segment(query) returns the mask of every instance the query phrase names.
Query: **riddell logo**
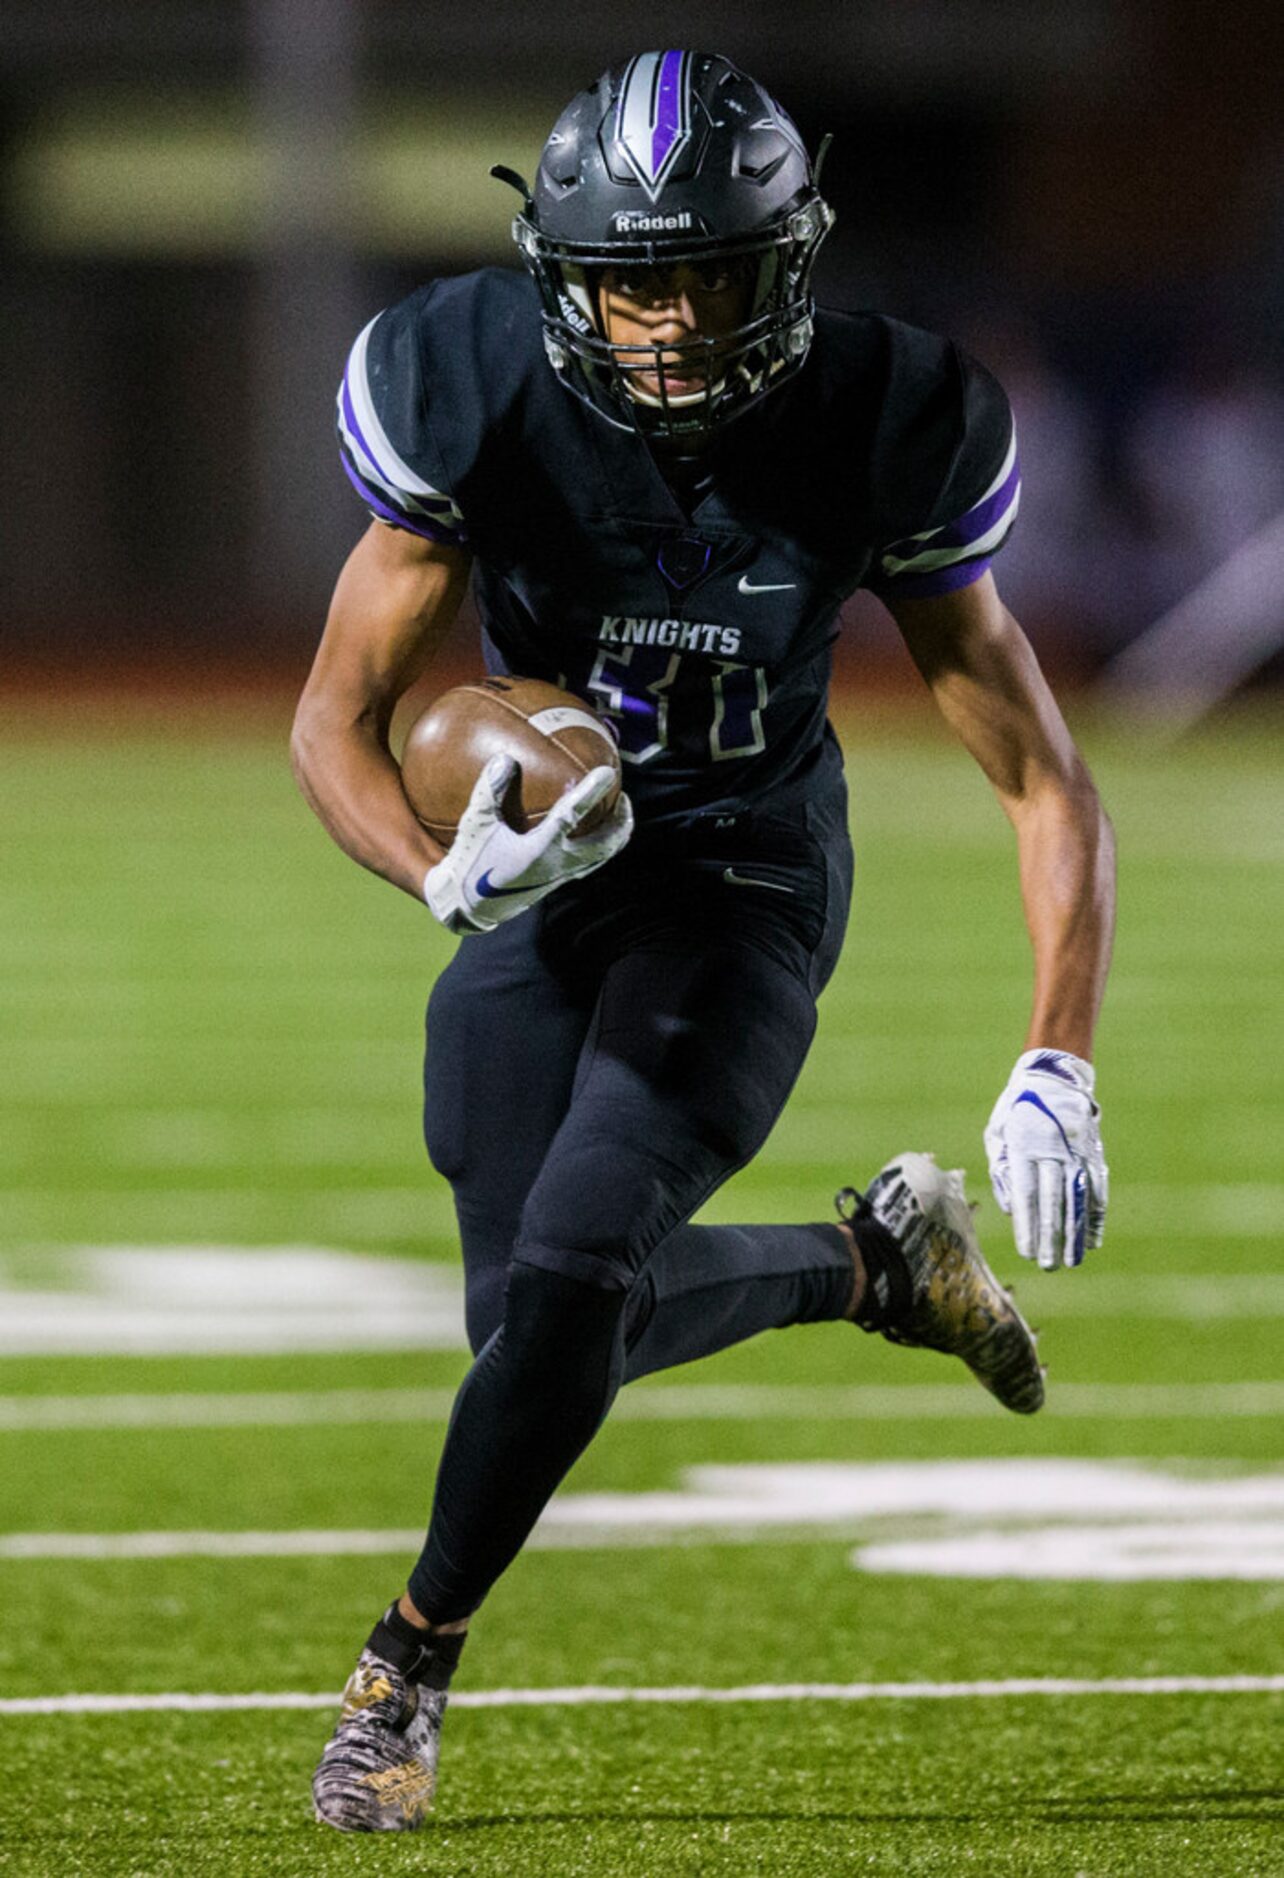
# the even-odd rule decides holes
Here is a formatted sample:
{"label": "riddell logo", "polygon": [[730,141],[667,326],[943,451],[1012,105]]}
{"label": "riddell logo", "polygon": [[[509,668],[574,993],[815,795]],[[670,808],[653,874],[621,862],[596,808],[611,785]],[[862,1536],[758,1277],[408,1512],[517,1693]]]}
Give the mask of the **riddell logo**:
{"label": "riddell logo", "polygon": [[690,210],[667,213],[640,211],[618,211],[612,218],[614,234],[677,232],[694,229],[697,224]]}
{"label": "riddell logo", "polygon": [[568,324],[581,333],[587,333],[593,330],[590,323],[583,313],[564,292],[558,295],[561,314]]}

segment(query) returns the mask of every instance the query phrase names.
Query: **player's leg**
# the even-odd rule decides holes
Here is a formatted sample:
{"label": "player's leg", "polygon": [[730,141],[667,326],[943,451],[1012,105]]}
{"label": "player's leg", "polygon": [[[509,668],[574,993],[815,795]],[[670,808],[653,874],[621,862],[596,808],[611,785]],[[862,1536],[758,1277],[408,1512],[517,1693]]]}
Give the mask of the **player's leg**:
{"label": "player's leg", "polygon": [[[465,1270],[467,1332],[475,1355],[499,1323],[522,1206],[570,1101],[579,1050],[588,1029],[602,961],[619,945],[618,909],[632,899],[650,911],[673,896],[673,866],[686,872],[682,890],[704,931],[716,933],[732,919],[756,929],[770,952],[805,978],[814,1000],[827,982],[842,945],[850,897],[852,864],[842,801],[825,810],[797,811],[782,852],[779,816],[765,850],[773,879],[790,879],[789,898],[773,887],[750,910],[721,877],[723,867],[752,853],[761,866],[764,840],[752,825],[698,833],[682,847],[666,836],[659,879],[651,879],[644,854],[606,901],[595,891],[560,895],[554,905],[460,947],[429,1001],[425,1069],[425,1137],[433,1164],[453,1186]],[[771,1328],[842,1317],[852,1304],[853,1244],[848,1231],[819,1223],[794,1227],[681,1227],[660,1245],[627,1304],[625,1380],[705,1355]]]}
{"label": "player's leg", "polygon": [[[625,1381],[697,1359],[771,1329],[842,1318],[851,1314],[864,1282],[861,1258],[851,1232],[831,1222],[791,1225],[680,1225],[657,1246],[629,1297]],[[708,913],[709,922],[746,924],[769,952],[803,981],[814,1004],[833,974],[846,935],[854,870],[844,791],[826,799],[783,815],[737,817],[728,829],[723,818],[694,835],[695,863],[703,872],[705,896],[717,896]],[[758,891],[738,883],[757,878],[773,883]],[[739,880],[727,883],[728,868]]]}
{"label": "player's leg", "polygon": [[[1028,1413],[1042,1401],[1042,1383],[1032,1336],[984,1262],[957,1175],[943,1173],[923,1154],[900,1155],[871,1184],[866,1200],[841,1225],[679,1226],[658,1245],[630,1294],[626,1323],[625,1380],[694,1360],[773,1327],[850,1316],[863,1328],[958,1355],[1007,1407]],[[739,926],[819,995],[834,968],[844,936],[853,875],[842,792],[785,815],[715,818],[693,833],[685,861],[697,888],[694,917],[712,930],[725,928],[729,884]]]}
{"label": "player's leg", "polygon": [[[569,1109],[528,1200],[508,1288],[504,1325],[485,1348],[461,1390],[441,1466],[428,1543],[409,1585],[416,1608],[435,1623],[465,1618],[515,1554],[555,1486],[592,1436],[622,1379],[629,1293],[653,1252],[723,1179],[760,1147],[802,1064],[815,1023],[812,971],[798,969],[797,934],[815,923],[743,914],[733,939],[708,922],[693,930],[689,915],[701,896],[693,891],[684,918],[652,942],[616,957],[606,974]],[[872,1257],[900,1275],[891,1313],[918,1297],[901,1254],[883,1222],[868,1212],[851,1223],[867,1268]],[[762,1247],[758,1234],[727,1240],[733,1260]],[[839,1228],[818,1229],[829,1234],[835,1290],[841,1265]],[[880,1290],[870,1328],[890,1322],[886,1292]]]}
{"label": "player's leg", "polygon": [[542,923],[536,914],[501,926],[482,940],[465,940],[435,985],[428,1005],[424,1081],[424,1137],[431,1162],[452,1187],[464,1266],[466,1328],[474,1356],[502,1321],[508,1272],[523,1205],[570,1102],[578,1060],[596,999],[597,981],[579,953],[553,953],[542,941]]}
{"label": "player's leg", "polygon": [[[608,968],[568,1112],[527,1201],[507,1293],[504,1324],[482,1352],[460,1391],[441,1462],[427,1544],[408,1586],[415,1608],[434,1623],[463,1619],[479,1602],[519,1549],[553,1490],[598,1428],[624,1376],[625,1311],[631,1288],[657,1245],[762,1144],[798,1073],[814,1030],[815,1004],[806,979],[754,944],[727,943],[680,949],[648,948],[627,953]],[[850,1295],[850,1263],[842,1290]]]}
{"label": "player's leg", "polygon": [[768,1330],[815,1322],[835,1321],[850,1315],[858,1294],[859,1258],[850,1235],[831,1223],[681,1226],[665,1238],[630,1291],[625,1332],[625,1382],[709,1356]]}
{"label": "player's leg", "polygon": [[[547,957],[536,918],[524,918],[461,946],[434,988],[428,1009],[425,1066],[425,1139],[432,1162],[454,1190],[465,1270],[467,1329],[475,1353],[489,1340],[502,1317],[511,1252],[524,1201],[569,1102],[575,1070],[594,1004],[595,984],[578,978],[575,961]],[[344,1691],[340,1720],[314,1773],[313,1792],[317,1818],[344,1830],[385,1830],[417,1825],[431,1805],[440,1732],[449,1686],[465,1638],[459,1633],[423,1634],[393,1602],[375,1626]]]}
{"label": "player's leg", "polygon": [[[425,1067],[425,1137],[433,1165],[453,1186],[465,1275],[465,1309],[469,1344],[476,1355],[502,1320],[508,1276],[522,1208],[570,1102],[578,1056],[590,1023],[592,989],[545,961],[534,939],[534,922],[516,922],[479,946],[463,946],[435,988],[429,1005]],[[850,1235],[832,1223],[806,1225],[679,1227],[662,1242],[627,1298],[625,1380],[709,1354],[769,1329],[842,1317],[851,1306],[854,1273]]]}

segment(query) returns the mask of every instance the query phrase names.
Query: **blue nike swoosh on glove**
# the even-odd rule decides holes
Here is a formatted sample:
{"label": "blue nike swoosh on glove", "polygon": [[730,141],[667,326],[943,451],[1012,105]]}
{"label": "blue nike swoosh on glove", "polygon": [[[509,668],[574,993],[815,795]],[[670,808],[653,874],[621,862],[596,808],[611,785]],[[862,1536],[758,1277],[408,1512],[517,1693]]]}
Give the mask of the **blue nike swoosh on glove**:
{"label": "blue nike swoosh on glove", "polygon": [[1050,1108],[1034,1092],[1027,1090],[1017,1097],[1013,1106],[1028,1103],[1040,1110],[1052,1120],[1056,1126],[1068,1151],[1073,1155],[1074,1151],[1059,1120]]}
{"label": "blue nike swoosh on glove", "polygon": [[504,889],[493,887],[490,883],[491,875],[489,869],[478,879],[476,890],[479,896],[484,898],[503,897],[530,891],[529,886]]}

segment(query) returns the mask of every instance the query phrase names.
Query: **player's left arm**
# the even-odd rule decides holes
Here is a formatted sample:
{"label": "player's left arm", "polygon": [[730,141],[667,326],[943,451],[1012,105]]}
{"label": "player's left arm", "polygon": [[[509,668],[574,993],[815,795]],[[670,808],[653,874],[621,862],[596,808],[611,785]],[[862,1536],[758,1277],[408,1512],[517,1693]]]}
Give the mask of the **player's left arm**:
{"label": "player's left arm", "polygon": [[1093,1096],[1092,1046],[1111,953],[1116,900],[1113,828],[1024,633],[1003,605],[990,572],[970,585],[926,598],[887,597],[908,648],[945,718],[983,769],[1016,831],[1024,911],[1034,953],[1034,996],[1025,1049],[991,1119],[987,1140],[996,1195],[1013,1217],[1019,1251],[1047,1267],[1080,1263],[1085,1247],[1101,1241],[1107,1187]]}

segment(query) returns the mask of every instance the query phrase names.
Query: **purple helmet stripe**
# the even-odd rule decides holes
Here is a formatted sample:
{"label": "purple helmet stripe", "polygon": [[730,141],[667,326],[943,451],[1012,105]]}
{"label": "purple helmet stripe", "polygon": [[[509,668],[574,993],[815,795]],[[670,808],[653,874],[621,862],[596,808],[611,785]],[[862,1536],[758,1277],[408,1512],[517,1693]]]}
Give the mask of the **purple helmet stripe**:
{"label": "purple helmet stripe", "polygon": [[655,201],[691,133],[690,54],[677,48],[663,52],[638,55],[630,63],[619,92],[614,133],[624,156],[651,201]]}
{"label": "purple helmet stripe", "polygon": [[682,98],[683,52],[670,50],[665,53],[660,63],[656,78],[656,95],[653,107],[653,125],[651,159],[651,174],[658,177],[681,132],[682,124]]}

